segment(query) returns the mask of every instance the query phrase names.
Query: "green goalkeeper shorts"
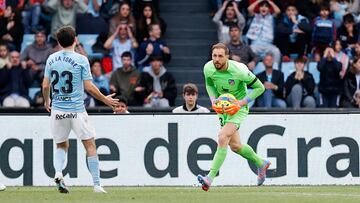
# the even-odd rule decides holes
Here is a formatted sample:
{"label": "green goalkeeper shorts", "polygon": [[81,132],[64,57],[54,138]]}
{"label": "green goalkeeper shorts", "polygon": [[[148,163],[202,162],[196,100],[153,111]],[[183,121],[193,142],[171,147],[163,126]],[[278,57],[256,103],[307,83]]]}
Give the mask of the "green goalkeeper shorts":
{"label": "green goalkeeper shorts", "polygon": [[249,112],[249,108],[248,105],[244,105],[246,106],[242,106],[240,110],[235,114],[234,115],[222,114],[217,114],[219,118],[221,127],[222,127],[227,123],[232,123],[236,125],[236,126],[238,130],[241,124],[247,116]]}

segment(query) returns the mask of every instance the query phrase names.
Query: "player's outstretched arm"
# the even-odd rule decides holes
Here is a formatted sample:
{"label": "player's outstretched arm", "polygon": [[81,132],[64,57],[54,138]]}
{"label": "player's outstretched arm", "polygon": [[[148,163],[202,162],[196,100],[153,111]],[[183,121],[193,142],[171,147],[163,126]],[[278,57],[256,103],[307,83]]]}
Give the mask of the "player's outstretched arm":
{"label": "player's outstretched arm", "polygon": [[50,108],[51,103],[50,94],[50,81],[48,77],[44,77],[42,85],[42,92],[44,100],[44,105],[45,109],[49,112],[51,111],[51,106]]}
{"label": "player's outstretched arm", "polygon": [[98,100],[102,101],[102,102],[108,106],[113,108],[119,105],[118,99],[111,98],[116,95],[115,94],[115,93],[112,94],[107,96],[103,95],[99,90],[93,83],[91,80],[84,80],[84,86],[87,92],[89,92],[92,96]]}
{"label": "player's outstretched arm", "polygon": [[255,77],[252,82],[247,85],[253,88],[253,89],[246,97],[246,98],[240,101],[240,104],[241,106],[250,102],[254,100],[258,97],[265,91],[265,87],[264,86],[259,79]]}

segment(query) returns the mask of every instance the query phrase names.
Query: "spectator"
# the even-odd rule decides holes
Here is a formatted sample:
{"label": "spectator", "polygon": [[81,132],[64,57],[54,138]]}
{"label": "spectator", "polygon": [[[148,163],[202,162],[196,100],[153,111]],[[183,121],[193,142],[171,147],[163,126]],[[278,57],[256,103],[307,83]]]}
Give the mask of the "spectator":
{"label": "spectator", "polygon": [[[108,95],[110,91],[109,88],[109,82],[108,78],[104,75],[102,73],[102,69],[100,60],[93,60],[91,64],[91,70],[93,78],[93,83],[95,84],[102,94],[107,95]],[[95,99],[95,106],[106,106],[100,101]]]}
{"label": "spectator", "polygon": [[16,12],[15,11],[13,7],[9,6],[7,6],[3,16],[1,17],[0,18],[0,39],[6,43],[10,51],[11,51],[15,50],[20,51],[21,41],[22,43],[23,31],[23,27],[21,23],[21,19],[20,15]]}
{"label": "spectator", "polygon": [[129,113],[128,108],[127,99],[125,97],[121,96],[116,96],[115,99],[118,99],[119,105],[115,107],[113,111],[114,111],[114,114],[129,114],[130,112]]}
{"label": "spectator", "polygon": [[135,106],[142,105],[142,102],[138,103],[134,96],[134,90],[136,86],[140,76],[140,72],[133,66],[131,65],[132,63],[132,57],[131,53],[126,51],[121,56],[121,58],[123,66],[120,68],[115,70],[112,74],[110,80],[110,88],[111,92],[126,98],[128,102],[127,103],[131,106]]}
{"label": "spectator", "polygon": [[342,50],[342,46],[340,40],[336,40],[335,43],[334,47],[335,57],[342,65],[342,69],[340,73],[340,78],[343,79],[345,75],[348,68],[349,62],[349,58],[346,53],[345,54]]}
{"label": "spectator", "polygon": [[16,51],[12,51],[10,54],[10,60],[11,66],[7,66],[6,68],[1,69],[0,80],[2,84],[0,84],[0,91],[0,100],[4,107],[30,107],[30,104],[28,94],[28,89],[32,82],[31,76],[30,69],[25,66],[21,66],[20,58],[20,54]]}
{"label": "spectator", "polygon": [[104,48],[109,49],[111,49],[113,66],[113,70],[115,70],[122,67],[121,55],[126,51],[134,52],[133,50],[137,48],[138,44],[132,33],[131,28],[126,24],[119,24],[115,32],[108,38],[104,44]]}
{"label": "spectator", "polygon": [[48,0],[47,4],[46,4],[53,14],[51,22],[51,34],[53,47],[57,45],[56,37],[55,34],[59,28],[65,26],[65,25],[69,25],[73,27],[76,27],[76,17],[78,13],[85,13],[88,9],[86,4],[81,0]]}
{"label": "spectator", "polygon": [[[276,16],[280,13],[280,9],[271,1],[256,1],[248,7],[248,11],[250,16],[254,16],[246,36],[251,42],[251,49],[258,55],[263,56],[266,54],[271,53],[273,56],[275,61],[279,66],[281,56],[280,51],[277,47],[273,45],[274,33],[274,16]],[[259,5],[259,13],[254,13],[254,10],[257,5]],[[270,6],[275,10],[273,16],[270,12]]]}
{"label": "spectator", "polygon": [[336,38],[336,27],[334,21],[329,17],[330,11],[329,5],[327,4],[322,4],[320,8],[320,14],[319,16],[315,18],[313,26],[312,41],[314,52],[315,61],[319,61],[321,56],[326,48],[330,46],[335,42]]}
{"label": "spectator", "polygon": [[300,13],[302,13],[309,19],[313,19],[319,14],[320,10],[320,6],[326,2],[328,0],[303,0],[299,1],[296,2],[299,2],[298,7],[300,11]]}
{"label": "spectator", "polygon": [[0,69],[4,68],[6,65],[10,64],[9,55],[9,51],[6,45],[7,44],[0,43]]}
{"label": "spectator", "polygon": [[358,26],[355,26],[355,20],[352,14],[345,14],[343,18],[343,22],[341,26],[337,31],[337,39],[339,39],[341,43],[342,49],[344,49],[346,53],[350,58],[351,56],[354,51],[356,44],[359,40],[359,34],[360,34]]}
{"label": "spectator", "polygon": [[289,58],[290,54],[297,54],[299,58],[306,54],[306,48],[308,45],[308,40],[311,34],[312,29],[310,24],[307,18],[299,14],[295,4],[289,4],[286,8],[286,12],[285,14],[278,24],[276,28],[277,34],[276,38],[277,44],[283,56],[284,61],[291,59]]}
{"label": "spectator", "polygon": [[[241,30],[244,28],[245,24],[245,19],[238,9],[236,2],[232,1],[229,3],[231,1],[224,1],[223,5],[222,6],[217,12],[213,18],[213,22],[217,25],[218,35],[218,41],[222,43],[229,43],[230,41],[229,33],[229,29],[231,25],[237,25]],[[223,16],[224,11],[225,15]]]}
{"label": "spectator", "polygon": [[7,6],[10,6],[15,9],[22,9],[24,5],[25,1],[23,0],[5,0]]}
{"label": "spectator", "polygon": [[154,9],[153,10],[154,13],[158,14],[160,13],[159,10],[159,0],[135,0],[133,1],[134,3],[134,11],[137,17],[141,15],[140,14],[143,10],[143,9],[146,5],[151,4]]}
{"label": "spectator", "polygon": [[198,94],[198,89],[196,85],[191,83],[190,83],[183,85],[183,92],[184,104],[181,106],[177,107],[173,109],[172,113],[208,113],[210,112],[209,109],[208,109],[197,104]]}
{"label": "spectator", "polygon": [[2,17],[3,16],[6,9],[6,1],[5,0],[1,0],[0,3],[0,17]]}
{"label": "spectator", "polygon": [[139,18],[137,21],[137,24],[136,29],[137,27],[136,33],[136,37],[138,42],[140,43],[145,40],[149,37],[149,33],[148,32],[150,23],[151,24],[158,24],[160,25],[161,33],[162,37],[166,31],[166,26],[167,26],[164,20],[155,13],[154,10],[153,6],[150,4],[146,4],[148,5],[145,5]]}
{"label": "spectator", "polygon": [[320,105],[323,107],[329,107],[334,108],[338,106],[337,102],[341,92],[343,86],[343,82],[341,78],[340,73],[342,69],[342,64],[336,60],[334,50],[331,48],[327,48],[324,52],[323,58],[318,64],[317,68],[320,72],[319,92],[321,93]]}
{"label": "spectator", "polygon": [[353,57],[353,58],[358,57],[360,57],[360,42],[359,42],[355,44],[354,52]]}
{"label": "spectator", "polygon": [[345,0],[330,0],[330,9],[333,14],[333,17],[337,27],[340,27],[341,23],[342,25],[343,16],[347,13],[348,7],[347,1]]}
{"label": "spectator", "polygon": [[350,13],[354,13],[352,14],[358,15],[360,10],[359,8],[360,4],[360,1],[358,0],[353,0],[349,2],[348,3],[348,12]]}
{"label": "spectator", "polygon": [[23,66],[26,66],[32,70],[32,75],[34,80],[38,82],[39,86],[42,82],[47,58],[51,54],[53,50],[51,46],[51,45],[46,42],[46,36],[45,31],[36,31],[35,39],[34,43],[26,47],[22,54],[21,55],[21,60],[23,64]]}
{"label": "spectator", "polygon": [[110,19],[109,31],[109,35],[112,35],[117,29],[117,27],[121,24],[127,24],[131,29],[133,33],[136,33],[136,23],[134,18],[131,13],[131,9],[130,4],[125,1],[123,1],[120,5],[119,7],[119,11],[115,16]]}
{"label": "spectator", "polygon": [[22,21],[24,28],[24,33],[27,34],[31,33],[35,33],[36,30],[39,29],[39,24],[41,11],[41,7],[45,0],[29,0],[25,5],[24,9],[21,14],[22,14]]}
{"label": "spectator", "polygon": [[230,32],[229,32],[231,40],[229,44],[227,44],[228,49],[229,47],[230,55],[230,59],[246,64],[249,69],[253,70],[255,66],[257,61],[257,57],[255,53],[251,50],[250,46],[247,45],[241,41],[241,37],[242,33],[239,27],[235,25],[231,25],[233,26],[230,26]]}
{"label": "spectator", "polygon": [[316,103],[314,97],[315,82],[313,76],[308,71],[304,71],[305,63],[305,59],[301,58],[297,58],[295,61],[295,72],[289,75],[285,83],[286,97],[287,103],[289,107],[298,108],[302,107],[309,108],[316,108]]}
{"label": "spectator", "polygon": [[161,39],[161,32],[160,25],[158,24],[153,24],[149,25],[149,38],[145,41],[141,43],[138,52],[137,63],[140,67],[144,67],[149,66],[149,59],[151,55],[162,56],[162,61],[166,63],[170,61],[171,57],[170,49],[167,46],[164,40]]}
{"label": "spectator", "polygon": [[173,75],[167,72],[167,71],[163,65],[162,56],[152,56],[150,60],[151,66],[144,68],[144,69],[140,76],[140,80],[138,85],[135,89],[138,98],[140,102],[144,104],[145,107],[165,107],[174,106],[175,100],[177,93],[176,85]]}
{"label": "spectator", "polygon": [[360,108],[359,96],[354,93],[358,93],[360,89],[360,59],[359,57],[355,57],[352,65],[350,69],[345,76],[343,89],[340,100],[340,105],[341,107],[350,108]]}
{"label": "spectator", "polygon": [[108,33],[109,29],[108,23],[106,22],[102,16],[100,16],[100,8],[104,1],[105,0],[83,0],[86,5],[87,5],[88,9],[86,13],[78,15],[76,21],[76,30],[78,34],[93,34]]}
{"label": "spectator", "polygon": [[259,107],[268,107],[266,108],[275,107],[286,108],[286,104],[283,98],[284,75],[281,71],[275,70],[273,68],[273,59],[272,55],[266,55],[263,60],[264,65],[266,70],[262,72],[257,75],[257,78],[264,84],[265,88],[265,92],[259,98],[258,96],[257,102]]}

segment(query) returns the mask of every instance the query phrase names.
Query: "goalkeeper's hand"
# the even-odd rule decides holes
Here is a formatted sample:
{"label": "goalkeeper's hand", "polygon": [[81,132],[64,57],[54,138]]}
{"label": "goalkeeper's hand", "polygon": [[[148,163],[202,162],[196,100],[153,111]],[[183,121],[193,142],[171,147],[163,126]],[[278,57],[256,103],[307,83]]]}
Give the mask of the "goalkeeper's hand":
{"label": "goalkeeper's hand", "polygon": [[237,113],[241,107],[238,103],[235,103],[229,106],[224,108],[225,113],[231,115],[233,115]]}
{"label": "goalkeeper's hand", "polygon": [[212,109],[218,114],[223,114],[224,112],[222,107],[218,107],[216,104],[218,103],[218,101],[216,98],[212,103]]}

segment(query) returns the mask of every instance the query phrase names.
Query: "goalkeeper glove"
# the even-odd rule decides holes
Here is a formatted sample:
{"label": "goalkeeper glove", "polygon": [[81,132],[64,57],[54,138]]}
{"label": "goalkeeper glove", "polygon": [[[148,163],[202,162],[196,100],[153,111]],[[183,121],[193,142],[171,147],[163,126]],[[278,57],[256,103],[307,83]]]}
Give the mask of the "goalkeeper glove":
{"label": "goalkeeper glove", "polygon": [[231,115],[233,115],[237,113],[241,107],[241,106],[237,104],[232,104],[234,105],[231,105],[227,107],[224,108],[225,113]]}

